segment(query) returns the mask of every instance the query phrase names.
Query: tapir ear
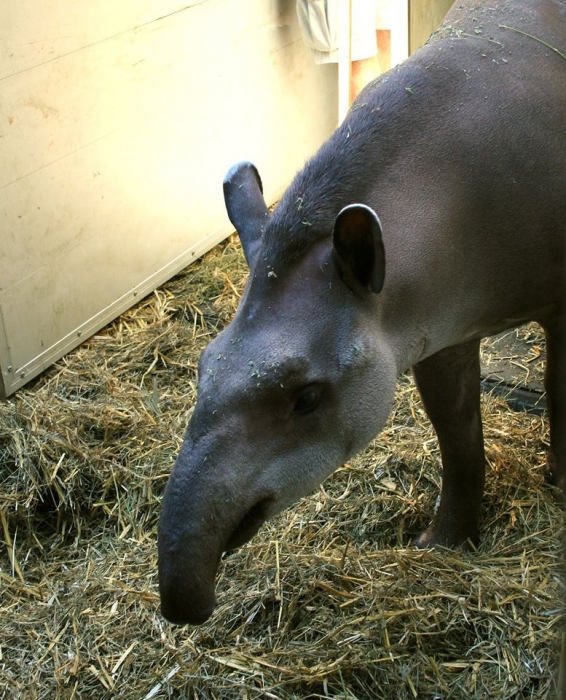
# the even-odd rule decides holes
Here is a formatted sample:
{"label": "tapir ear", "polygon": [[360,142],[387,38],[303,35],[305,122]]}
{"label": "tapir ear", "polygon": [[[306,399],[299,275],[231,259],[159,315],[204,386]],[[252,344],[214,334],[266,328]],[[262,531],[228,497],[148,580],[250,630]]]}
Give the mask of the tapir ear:
{"label": "tapir ear", "polygon": [[370,207],[362,204],[352,204],[342,209],[336,218],[333,235],[333,243],[339,264],[345,274],[346,279],[353,278],[365,288],[374,293],[379,293],[383,287],[385,276],[385,252],[382,237],[382,228],[378,217]]}
{"label": "tapir ear", "polygon": [[262,183],[258,172],[254,165],[248,162],[241,162],[233,166],[225,176],[223,184],[225,203],[229,219],[234,226],[239,236],[248,265],[252,267],[255,260],[260,241],[269,218],[269,213],[263,195]]}

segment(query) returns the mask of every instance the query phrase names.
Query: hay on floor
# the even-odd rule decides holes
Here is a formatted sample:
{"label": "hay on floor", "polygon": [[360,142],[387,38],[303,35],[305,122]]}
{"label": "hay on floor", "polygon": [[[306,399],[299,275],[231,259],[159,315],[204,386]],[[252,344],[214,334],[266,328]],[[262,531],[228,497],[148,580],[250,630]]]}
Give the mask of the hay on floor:
{"label": "hay on floor", "polygon": [[485,433],[489,466],[479,551],[474,552],[416,551],[407,546],[411,536],[429,523],[440,490],[439,449],[410,377],[401,377],[394,410],[384,431],[365,451],[330,477],[317,492],[266,525],[251,543],[224,559],[218,582],[219,609],[203,628],[173,628],[160,617],[156,577],[156,528],[160,498],[179,447],[195,396],[197,360],[201,350],[233,314],[247,274],[238,244],[232,238],[133,308],[0,407],[0,697],[25,700],[64,698],[187,699],[424,698],[555,698],[561,635],[562,591],[559,544],[562,518],[556,492],[544,483],[541,472],[548,438],[546,417],[511,412],[500,398],[484,396]]}

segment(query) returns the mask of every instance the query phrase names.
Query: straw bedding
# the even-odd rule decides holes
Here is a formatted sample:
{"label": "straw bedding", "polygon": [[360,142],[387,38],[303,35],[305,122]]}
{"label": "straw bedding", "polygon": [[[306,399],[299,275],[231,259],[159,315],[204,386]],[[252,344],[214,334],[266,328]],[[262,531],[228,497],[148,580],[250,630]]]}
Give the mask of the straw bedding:
{"label": "straw bedding", "polygon": [[[545,416],[511,412],[502,399],[485,394],[483,404],[488,465],[480,547],[476,552],[416,551],[408,547],[410,537],[428,524],[439,492],[440,477],[438,445],[409,376],[401,377],[394,410],[382,434],[361,454],[330,477],[318,491],[265,526],[252,542],[223,560],[218,583],[219,608],[202,628],[174,628],[160,617],[156,577],[156,528],[160,499],[195,398],[197,358],[201,350],[233,314],[247,275],[238,242],[232,238],[133,308],[0,407],[0,697],[31,700],[62,698],[186,699],[425,698],[555,698],[562,632],[561,511],[555,490],[544,483],[541,473],[549,433]],[[534,357],[543,342],[538,331],[527,330]]]}

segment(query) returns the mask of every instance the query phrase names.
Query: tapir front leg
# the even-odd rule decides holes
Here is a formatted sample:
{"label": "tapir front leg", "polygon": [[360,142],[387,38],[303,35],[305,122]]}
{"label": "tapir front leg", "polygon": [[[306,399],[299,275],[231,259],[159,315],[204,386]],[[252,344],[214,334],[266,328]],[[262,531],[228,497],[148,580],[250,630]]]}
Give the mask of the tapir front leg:
{"label": "tapir front leg", "polygon": [[480,406],[480,378],[479,341],[474,341],[445,349],[413,366],[413,372],[427,412],[438,436],[443,466],[443,479],[440,503],[437,513],[432,523],[416,540],[416,546],[423,547],[438,545],[453,547],[465,545],[468,540],[475,542],[477,538],[480,509],[484,485],[485,461]]}

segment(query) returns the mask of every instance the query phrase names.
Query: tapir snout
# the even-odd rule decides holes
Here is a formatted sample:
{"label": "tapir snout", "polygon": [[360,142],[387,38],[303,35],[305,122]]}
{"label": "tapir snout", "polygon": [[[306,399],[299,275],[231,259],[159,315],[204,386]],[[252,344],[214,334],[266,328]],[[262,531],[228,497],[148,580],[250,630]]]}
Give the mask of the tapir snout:
{"label": "tapir snout", "polygon": [[186,440],[166,489],[161,519],[167,526],[161,526],[159,532],[159,582],[164,616],[172,622],[181,623],[201,624],[211,615],[216,605],[215,590],[215,577],[223,552],[239,547],[250,539],[267,519],[272,501],[269,495],[254,495],[246,492],[246,498],[242,498],[232,479],[206,474],[207,455],[192,449],[191,440]]}

